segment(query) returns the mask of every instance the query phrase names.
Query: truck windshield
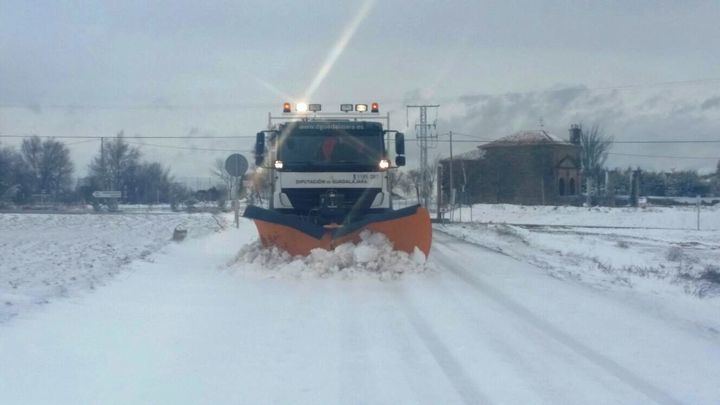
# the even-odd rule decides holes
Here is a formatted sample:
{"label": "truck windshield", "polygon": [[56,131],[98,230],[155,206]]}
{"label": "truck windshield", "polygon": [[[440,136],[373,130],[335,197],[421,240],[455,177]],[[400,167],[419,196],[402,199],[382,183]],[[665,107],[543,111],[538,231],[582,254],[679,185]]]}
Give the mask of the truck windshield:
{"label": "truck windshield", "polygon": [[277,157],[287,165],[368,165],[376,166],[383,155],[383,141],[382,132],[369,130],[324,130],[296,130],[281,138]]}

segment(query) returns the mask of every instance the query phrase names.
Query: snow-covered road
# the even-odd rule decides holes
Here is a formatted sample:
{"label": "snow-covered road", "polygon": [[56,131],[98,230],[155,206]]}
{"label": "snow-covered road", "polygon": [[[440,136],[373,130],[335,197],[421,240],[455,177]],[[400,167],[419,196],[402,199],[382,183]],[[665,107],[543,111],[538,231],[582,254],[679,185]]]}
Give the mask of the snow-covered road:
{"label": "snow-covered road", "polygon": [[436,233],[431,258],[436,271],[406,275],[398,280],[321,278],[305,279],[255,277],[226,267],[241,245],[256,238],[252,225],[244,222],[242,227],[166,248],[149,261],[136,261],[113,282],[93,292],[49,305],[0,325],[0,404],[58,403],[626,403],[720,403],[720,316],[691,296],[668,305],[648,295],[636,296],[627,291],[604,291],[553,277],[513,258]]}

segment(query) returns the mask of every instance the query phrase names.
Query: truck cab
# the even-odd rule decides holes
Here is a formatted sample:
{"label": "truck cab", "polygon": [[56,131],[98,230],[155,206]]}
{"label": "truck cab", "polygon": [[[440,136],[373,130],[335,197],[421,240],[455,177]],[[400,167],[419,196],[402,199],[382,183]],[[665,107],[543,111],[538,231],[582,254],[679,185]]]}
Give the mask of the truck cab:
{"label": "truck cab", "polygon": [[[270,130],[258,133],[256,143],[256,163],[271,170],[272,190],[270,209],[282,214],[294,214],[318,225],[340,224],[368,214],[382,213],[392,209],[391,189],[389,171],[404,163],[404,138],[402,134],[384,129],[381,123],[358,117],[321,117],[317,115],[296,120],[291,120],[274,125]],[[395,164],[391,164],[391,156],[395,156]]]}

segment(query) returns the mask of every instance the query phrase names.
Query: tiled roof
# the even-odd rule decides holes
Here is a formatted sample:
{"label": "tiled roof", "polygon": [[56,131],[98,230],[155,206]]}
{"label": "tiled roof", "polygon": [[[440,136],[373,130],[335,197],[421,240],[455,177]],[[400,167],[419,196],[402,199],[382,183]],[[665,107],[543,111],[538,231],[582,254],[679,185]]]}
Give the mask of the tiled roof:
{"label": "tiled roof", "polygon": [[480,147],[481,148],[500,146],[513,146],[541,144],[554,144],[569,145],[570,143],[544,130],[530,130],[528,131],[520,131],[515,133],[498,139]]}

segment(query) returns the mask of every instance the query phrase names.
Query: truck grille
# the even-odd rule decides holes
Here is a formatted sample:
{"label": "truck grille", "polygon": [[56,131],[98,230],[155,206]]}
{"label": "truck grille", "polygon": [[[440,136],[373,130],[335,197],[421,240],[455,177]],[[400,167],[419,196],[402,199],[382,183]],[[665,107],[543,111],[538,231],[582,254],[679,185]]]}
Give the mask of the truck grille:
{"label": "truck grille", "polygon": [[[291,188],[285,188],[281,191],[287,195],[295,210],[302,211],[309,211],[319,207],[320,203],[320,195],[328,192],[331,188],[296,189]],[[343,195],[343,208],[349,209],[353,207],[363,210],[370,208],[376,196],[382,190],[378,188],[335,188],[336,193]]]}

